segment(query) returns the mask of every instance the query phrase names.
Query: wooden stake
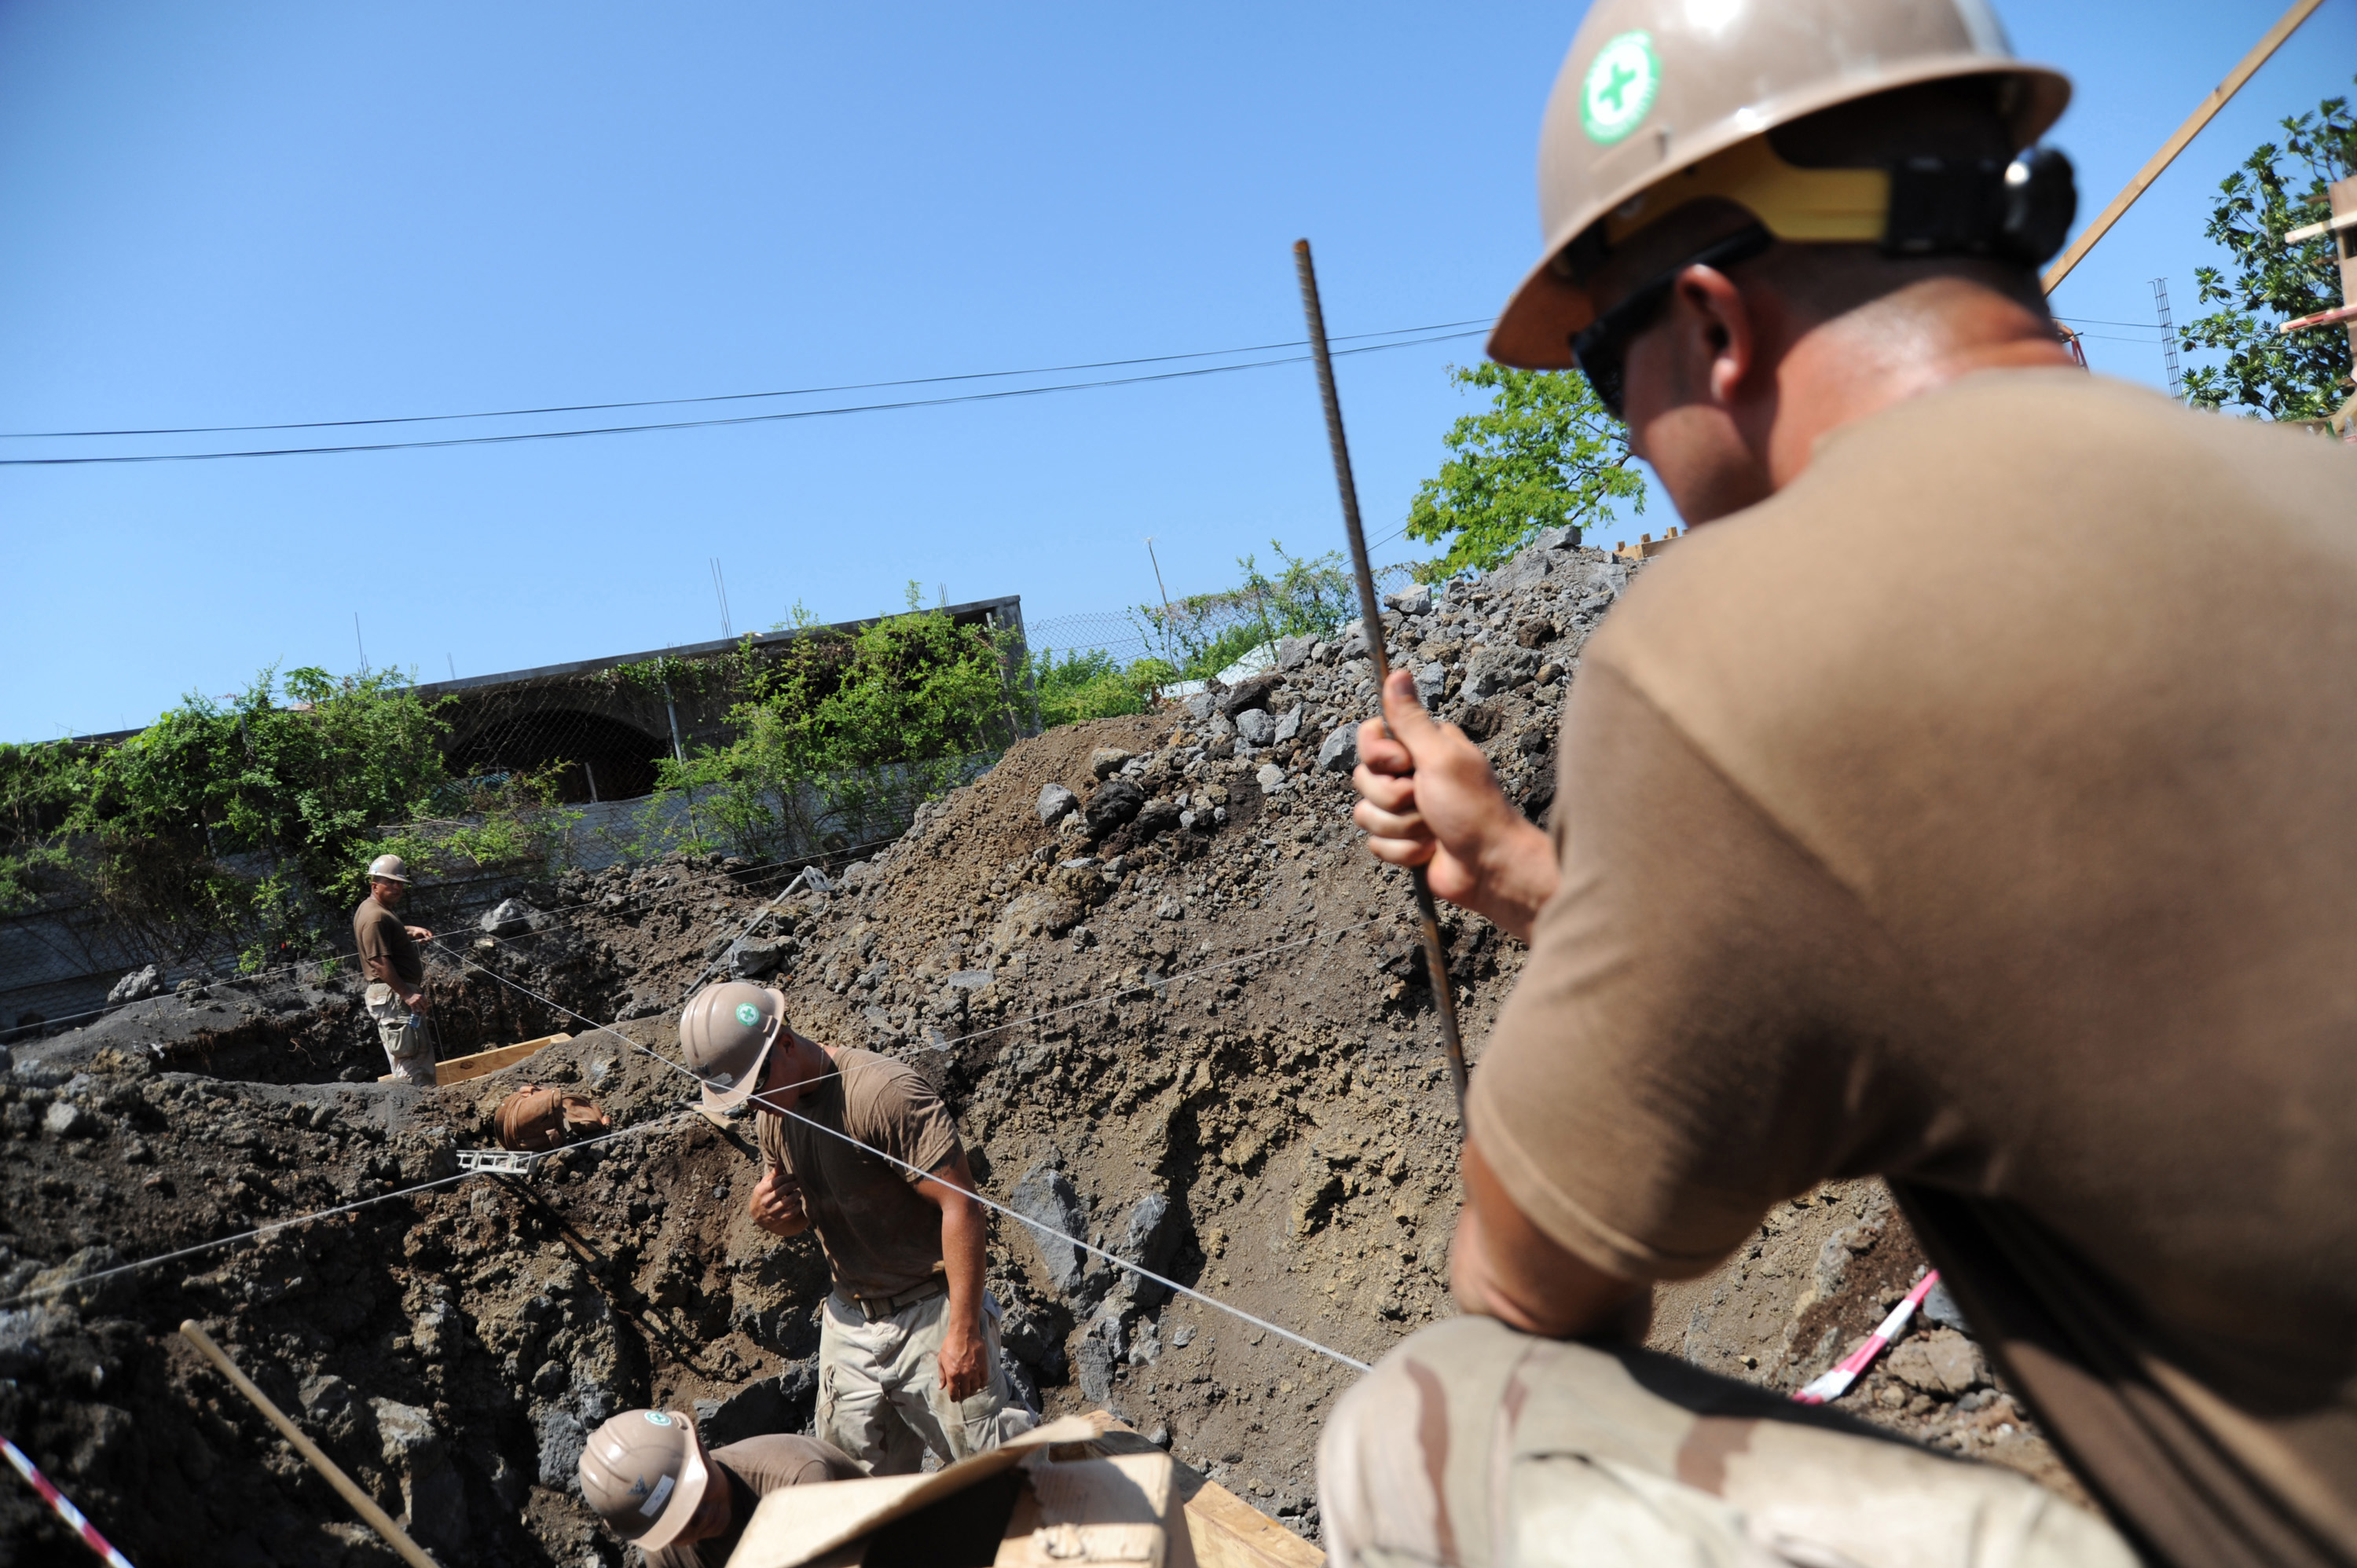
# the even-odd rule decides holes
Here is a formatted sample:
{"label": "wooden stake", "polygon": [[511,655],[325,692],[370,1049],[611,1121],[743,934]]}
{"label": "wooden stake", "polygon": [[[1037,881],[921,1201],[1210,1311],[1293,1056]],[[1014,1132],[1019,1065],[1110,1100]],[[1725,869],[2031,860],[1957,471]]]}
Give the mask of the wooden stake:
{"label": "wooden stake", "polygon": [[361,1489],[256,1386],[195,1320],[186,1320],[180,1326],[181,1334],[207,1356],[231,1384],[358,1512],[412,1568],[440,1568],[365,1491]]}

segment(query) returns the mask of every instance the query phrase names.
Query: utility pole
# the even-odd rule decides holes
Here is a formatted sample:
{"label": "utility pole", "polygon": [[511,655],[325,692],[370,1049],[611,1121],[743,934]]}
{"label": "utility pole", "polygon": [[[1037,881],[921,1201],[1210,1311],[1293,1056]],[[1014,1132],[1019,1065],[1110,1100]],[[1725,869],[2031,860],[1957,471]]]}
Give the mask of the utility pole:
{"label": "utility pole", "polygon": [[708,561],[724,628],[724,639],[733,639],[733,629],[725,585],[725,579],[719,557],[710,557]]}
{"label": "utility pole", "polygon": [[2168,389],[2172,399],[2181,402],[2183,398],[2181,376],[2173,322],[2165,277],[2151,280],[2158,324],[2162,334],[2161,341]]}
{"label": "utility pole", "polygon": [[1170,640],[1173,634],[1175,617],[1158,565],[1158,558],[1154,552],[1154,536],[1146,536],[1145,541],[1157,584],[1157,590],[1160,595],[1165,610],[1163,631],[1165,645],[1164,652],[1167,657],[1170,650]]}

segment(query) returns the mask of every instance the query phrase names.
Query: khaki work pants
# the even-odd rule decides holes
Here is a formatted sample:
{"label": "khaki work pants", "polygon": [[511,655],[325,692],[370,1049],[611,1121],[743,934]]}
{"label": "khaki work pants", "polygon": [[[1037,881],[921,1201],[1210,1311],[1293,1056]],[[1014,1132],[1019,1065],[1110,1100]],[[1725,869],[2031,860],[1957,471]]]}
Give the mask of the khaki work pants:
{"label": "khaki work pants", "polygon": [[1330,1568],[1532,1568],[1562,1563],[1600,1568],[2134,1568],[2136,1559],[2110,1527],[2010,1471],[1944,1456],[1661,1355],[1537,1338],[1471,1316],[1427,1327],[1398,1347],[1338,1403],[1318,1445],[1319,1497]]}
{"label": "khaki work pants", "polygon": [[390,1072],[397,1080],[435,1082],[435,1054],[424,1030],[412,1022],[413,1015],[388,983],[378,982],[370,984],[363,1002],[376,1026],[390,1066]]}
{"label": "khaki work pants", "polygon": [[993,1449],[1032,1428],[1037,1419],[1014,1395],[1004,1367],[999,1337],[997,1303],[985,1294],[984,1332],[986,1379],[983,1388],[963,1401],[949,1401],[939,1383],[938,1359],[947,1318],[948,1294],[940,1293],[887,1317],[869,1319],[856,1304],[836,1292],[823,1305],[815,1434],[848,1454],[871,1476],[919,1472],[928,1448],[946,1465]]}

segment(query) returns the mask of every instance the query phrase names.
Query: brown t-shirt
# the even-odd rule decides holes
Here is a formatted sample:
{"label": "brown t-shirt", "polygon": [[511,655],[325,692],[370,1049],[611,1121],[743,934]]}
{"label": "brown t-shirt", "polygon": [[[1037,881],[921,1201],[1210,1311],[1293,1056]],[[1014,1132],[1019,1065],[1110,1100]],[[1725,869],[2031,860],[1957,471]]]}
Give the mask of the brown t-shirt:
{"label": "brown t-shirt", "polygon": [[2092,1487],[2155,1555],[2179,1563],[2357,1563],[2357,459],[2334,443],[2178,408],[2155,394],[2071,371],[1984,372],[1832,434],[1797,482],[1750,510],[1700,529],[1647,573],[1590,644],[1566,713],[1555,828],[1564,878],[1474,1081],[1473,1133],[1520,1208],[1561,1244],[1624,1278],[1694,1277],[1741,1243],[1769,1205],[1828,1177],[1885,1173],[1980,1333]]}
{"label": "brown t-shirt", "polygon": [[403,983],[414,989],[423,983],[425,973],[423,958],[396,912],[381,904],[372,894],[360,905],[353,915],[353,933],[363,972],[371,980],[377,978],[368,966],[372,961],[386,962]]}
{"label": "brown t-shirt", "polygon": [[[901,1294],[942,1270],[940,1211],[915,1190],[920,1177],[832,1134],[763,1110],[759,1118],[759,1142],[766,1169],[780,1170],[799,1179],[803,1198],[838,1287],[856,1294],[879,1297]],[[801,1097],[796,1112],[929,1173],[960,1153],[952,1118],[931,1086],[909,1067],[875,1053],[847,1048],[833,1052],[839,1076],[822,1080]]]}
{"label": "brown t-shirt", "polygon": [[712,1449],[707,1456],[716,1466],[713,1483],[729,1485],[736,1493],[733,1527],[721,1535],[695,1542],[679,1543],[643,1555],[650,1568],[724,1568],[738,1543],[759,1501],[776,1489],[802,1484],[856,1478],[863,1474],[852,1459],[834,1445],[812,1437],[769,1434]]}

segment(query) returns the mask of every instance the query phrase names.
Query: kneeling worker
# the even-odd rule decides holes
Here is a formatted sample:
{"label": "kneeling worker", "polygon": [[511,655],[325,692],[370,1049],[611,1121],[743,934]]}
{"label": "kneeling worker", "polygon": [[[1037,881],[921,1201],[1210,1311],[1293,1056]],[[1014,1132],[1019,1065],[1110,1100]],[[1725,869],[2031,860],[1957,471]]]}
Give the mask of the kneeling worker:
{"label": "kneeling worker", "polygon": [[761,1498],[786,1486],[855,1478],[860,1472],[849,1457],[829,1444],[799,1435],[764,1434],[708,1450],[689,1418],[679,1412],[633,1409],[608,1420],[588,1439],[577,1466],[583,1498],[610,1529],[642,1550],[648,1568],[723,1568],[733,1553]]}
{"label": "kneeling worker", "polygon": [[995,1304],[983,1290],[986,1224],[951,1115],[929,1083],[907,1065],[871,1052],[825,1047],[787,1027],[780,994],[745,982],[711,984],[686,1004],[679,1029],[685,1063],[704,1080],[705,1105],[722,1111],[753,1099],[764,1169],[748,1205],[756,1223],[779,1237],[814,1228],[834,1277],[822,1324],[816,1430],[873,1475],[913,1473],[929,1448],[946,1465],[988,1450],[1029,1429],[1036,1418],[1013,1394],[1002,1360]]}

